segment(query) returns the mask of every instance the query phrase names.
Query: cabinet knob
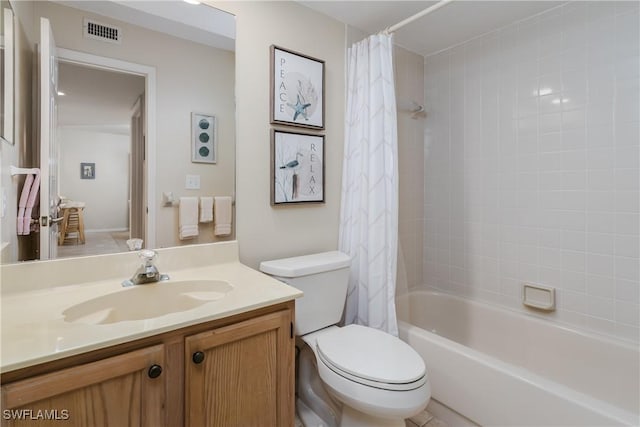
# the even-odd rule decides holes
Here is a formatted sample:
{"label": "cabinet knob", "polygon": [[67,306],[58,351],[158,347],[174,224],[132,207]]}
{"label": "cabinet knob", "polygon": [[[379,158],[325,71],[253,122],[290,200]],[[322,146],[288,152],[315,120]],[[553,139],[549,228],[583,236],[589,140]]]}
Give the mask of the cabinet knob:
{"label": "cabinet knob", "polygon": [[198,351],[194,353],[193,352],[192,358],[193,362],[197,364],[199,364],[203,362],[205,358],[205,354],[203,352],[199,351]]}
{"label": "cabinet knob", "polygon": [[158,377],[160,376],[162,372],[162,367],[159,365],[155,364],[151,366],[148,371],[148,376],[153,379]]}

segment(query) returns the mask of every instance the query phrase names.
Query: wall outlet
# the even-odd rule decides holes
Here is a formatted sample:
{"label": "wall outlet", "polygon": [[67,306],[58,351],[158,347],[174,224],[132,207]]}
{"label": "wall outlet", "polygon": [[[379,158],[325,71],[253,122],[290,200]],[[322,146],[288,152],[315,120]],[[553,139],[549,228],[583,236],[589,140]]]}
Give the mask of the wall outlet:
{"label": "wall outlet", "polygon": [[186,179],[185,188],[188,189],[200,189],[200,175],[186,175]]}

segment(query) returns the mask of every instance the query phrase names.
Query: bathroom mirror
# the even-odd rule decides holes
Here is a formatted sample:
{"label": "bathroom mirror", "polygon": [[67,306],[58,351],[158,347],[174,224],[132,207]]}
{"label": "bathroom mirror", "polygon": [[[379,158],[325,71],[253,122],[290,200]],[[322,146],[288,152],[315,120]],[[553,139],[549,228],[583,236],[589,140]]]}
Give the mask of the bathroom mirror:
{"label": "bathroom mirror", "polygon": [[[183,240],[179,239],[179,197],[235,196],[235,16],[204,4],[192,4],[181,0],[143,1],[23,1],[16,10],[16,20],[29,40],[39,42],[41,17],[48,20],[56,47],[57,77],[55,144],[58,148],[47,163],[52,165],[48,184],[57,187],[61,205],[59,218],[64,218],[65,209],[75,215],[68,221],[61,219],[59,240],[51,243],[57,253],[47,258],[90,255],[128,251],[127,238],[142,238],[146,247],[156,248],[233,239],[235,235],[235,206],[232,207],[232,233],[220,236],[215,234],[212,222],[199,224],[199,236]],[[216,164],[192,162],[193,133],[192,113],[215,117]],[[20,260],[34,259],[24,254],[20,240]],[[34,160],[40,155],[36,146],[31,154]],[[33,77],[38,75],[37,63],[32,65]],[[30,119],[37,129],[37,117]],[[29,110],[38,111],[39,104]]]}
{"label": "bathroom mirror", "polygon": [[2,93],[2,98],[0,106],[0,138],[8,143],[12,144],[14,140],[13,130],[14,122],[13,108],[14,98],[14,14],[11,5],[8,0],[0,0],[0,93]]}

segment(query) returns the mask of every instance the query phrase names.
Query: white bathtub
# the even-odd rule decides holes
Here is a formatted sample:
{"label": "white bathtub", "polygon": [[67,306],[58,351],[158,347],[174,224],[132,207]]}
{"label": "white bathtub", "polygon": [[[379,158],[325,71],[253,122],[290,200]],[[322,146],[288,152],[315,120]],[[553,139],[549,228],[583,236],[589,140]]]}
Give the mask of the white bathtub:
{"label": "white bathtub", "polygon": [[421,354],[425,361],[434,399],[482,426],[587,426],[640,425],[640,354],[636,346],[569,329],[531,316],[445,294],[426,291],[415,291],[397,299],[400,336]]}

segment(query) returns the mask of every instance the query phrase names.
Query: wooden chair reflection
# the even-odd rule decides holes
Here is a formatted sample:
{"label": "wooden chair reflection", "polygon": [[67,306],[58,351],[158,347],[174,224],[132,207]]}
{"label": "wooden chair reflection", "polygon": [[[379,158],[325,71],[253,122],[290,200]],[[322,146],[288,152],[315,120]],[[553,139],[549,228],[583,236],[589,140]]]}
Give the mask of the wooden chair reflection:
{"label": "wooden chair reflection", "polygon": [[77,245],[78,241],[83,245],[85,242],[84,227],[83,214],[84,206],[71,206],[69,207],[61,207],[63,214],[63,218],[59,232],[58,244],[63,245],[68,240],[75,236]]}

